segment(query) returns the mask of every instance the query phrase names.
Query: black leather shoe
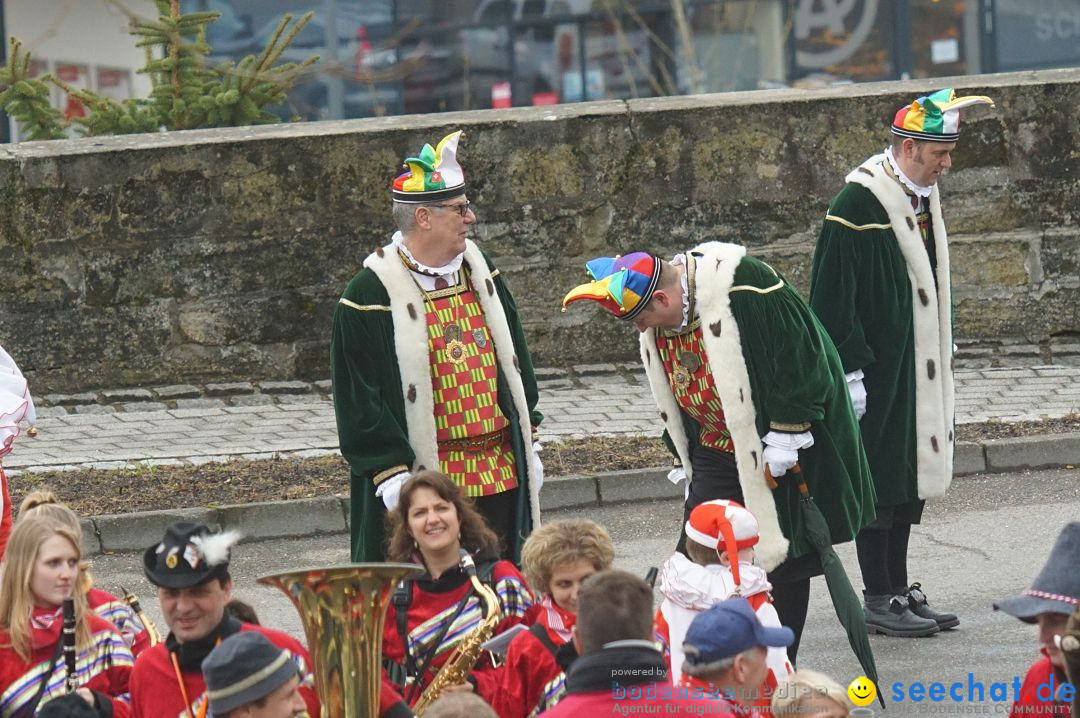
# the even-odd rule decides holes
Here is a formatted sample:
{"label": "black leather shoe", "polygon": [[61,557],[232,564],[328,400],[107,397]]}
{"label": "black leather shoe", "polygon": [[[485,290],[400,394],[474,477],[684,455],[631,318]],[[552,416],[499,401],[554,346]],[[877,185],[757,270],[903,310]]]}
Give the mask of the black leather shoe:
{"label": "black leather shoe", "polygon": [[935,621],[941,630],[952,629],[959,625],[959,619],[955,614],[939,612],[929,607],[925,594],[921,589],[921,584],[916,582],[899,593],[907,597],[910,610],[917,616]]}
{"label": "black leather shoe", "polygon": [[864,613],[868,632],[898,637],[923,637],[937,633],[940,629],[936,621],[917,616],[909,609],[907,596],[884,594],[880,595],[864,595]]}

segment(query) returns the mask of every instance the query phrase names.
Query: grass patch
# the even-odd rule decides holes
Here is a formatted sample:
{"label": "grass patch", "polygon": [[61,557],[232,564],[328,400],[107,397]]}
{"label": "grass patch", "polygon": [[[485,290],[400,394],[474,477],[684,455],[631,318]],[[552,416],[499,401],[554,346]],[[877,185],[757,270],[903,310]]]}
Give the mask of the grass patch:
{"label": "grass patch", "polygon": [[[10,478],[13,504],[17,505],[30,490],[47,487],[82,516],[284,500],[349,494],[349,470],[343,459],[336,455],[313,458],[278,457],[257,461],[242,460],[198,465],[139,466],[127,469],[83,469],[48,472],[25,472]],[[636,469],[670,465],[670,455],[658,437],[616,436],[594,436],[544,444],[542,455],[546,476],[553,477]],[[1006,423],[999,421],[957,426],[957,439],[965,442],[1039,434],[1080,432],[1080,414],[1071,414],[1066,417],[1035,422]]]}

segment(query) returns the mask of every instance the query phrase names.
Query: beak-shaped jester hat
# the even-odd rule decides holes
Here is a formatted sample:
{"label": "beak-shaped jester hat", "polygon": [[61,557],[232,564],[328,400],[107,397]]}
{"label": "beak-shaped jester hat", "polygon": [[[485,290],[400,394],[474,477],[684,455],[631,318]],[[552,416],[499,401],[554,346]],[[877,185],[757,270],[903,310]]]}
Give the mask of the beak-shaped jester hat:
{"label": "beak-shaped jester hat", "polygon": [[643,310],[658,285],[662,264],[660,258],[645,252],[636,252],[623,256],[596,258],[586,263],[586,270],[595,281],[577,286],[564,297],[563,310],[572,302],[584,299],[596,301],[606,310],[620,319],[632,319]]}
{"label": "beak-shaped jester hat", "polygon": [[978,104],[994,105],[993,100],[985,96],[971,96],[957,97],[954,89],[947,88],[919,98],[896,113],[891,129],[893,134],[914,139],[944,142],[956,142],[959,137],[960,109]]}

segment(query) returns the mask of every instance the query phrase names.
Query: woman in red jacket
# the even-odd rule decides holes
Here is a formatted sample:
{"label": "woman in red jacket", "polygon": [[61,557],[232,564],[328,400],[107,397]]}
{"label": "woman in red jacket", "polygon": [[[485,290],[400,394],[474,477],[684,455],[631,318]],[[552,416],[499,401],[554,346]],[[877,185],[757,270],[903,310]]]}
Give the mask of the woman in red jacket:
{"label": "woman in red jacket", "polygon": [[[137,657],[142,650],[151,645],[149,633],[131,607],[121,599],[107,591],[93,586],[93,580],[86,561],[81,566],[79,589],[86,594],[87,604],[91,611],[113,624],[132,650],[133,655]],[[79,517],[69,506],[58,501],[53,493],[47,490],[36,490],[29,493],[20,505],[17,522],[28,516],[47,517],[64,525],[81,540],[82,529]]]}
{"label": "woman in red jacket", "polygon": [[593,574],[611,568],[614,558],[614,548],[608,532],[593,520],[559,520],[546,524],[532,533],[522,548],[522,566],[530,585],[541,598],[528,612],[526,620],[531,629],[514,637],[508,647],[502,675],[502,683],[494,705],[500,718],[525,718],[537,715],[550,708],[565,694],[565,670],[577,655],[570,637],[576,621],[578,590],[584,580]]}
{"label": "woman in red jacket", "polygon": [[[501,616],[495,630],[496,635],[521,622],[534,601],[524,579],[512,563],[499,559],[499,540],[480,514],[450,479],[438,472],[422,470],[403,484],[398,505],[391,515],[392,530],[387,551],[387,560],[422,564],[426,572],[418,578],[405,581],[394,594],[384,627],[383,654],[394,678],[404,677],[402,693],[409,704],[414,704],[459,643],[479,627],[485,616],[484,601],[478,596],[461,564],[460,549],[471,552],[479,578],[496,592]],[[449,690],[472,690],[489,703],[494,700],[500,676],[485,653],[468,674],[468,682]]]}
{"label": "woman in red jacket", "polygon": [[17,522],[11,533],[0,579],[0,714],[8,718],[31,718],[41,705],[66,692],[68,669],[61,646],[61,609],[64,599],[74,597],[76,622],[76,660],[73,678],[79,695],[102,715],[125,718],[131,714],[127,700],[128,682],[133,663],[131,651],[114,626],[88,610],[85,594],[77,590],[80,576],[81,549],[78,536],[61,523],[46,517],[29,516]]}

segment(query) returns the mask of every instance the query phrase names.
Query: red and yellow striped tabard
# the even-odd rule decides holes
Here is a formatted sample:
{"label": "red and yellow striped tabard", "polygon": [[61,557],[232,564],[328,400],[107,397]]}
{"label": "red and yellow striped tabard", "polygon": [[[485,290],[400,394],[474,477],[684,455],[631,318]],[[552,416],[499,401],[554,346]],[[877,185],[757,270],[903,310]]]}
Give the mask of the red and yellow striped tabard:
{"label": "red and yellow striped tabard", "polygon": [[[656,343],[673,394],[680,407],[699,424],[699,443],[706,447],[727,452],[734,452],[734,447],[703,345],[700,321],[696,321],[681,333],[657,332]],[[676,379],[681,373],[690,380],[685,385]]]}
{"label": "red and yellow striped tabard", "polygon": [[[517,488],[518,482],[507,420],[498,405],[496,355],[480,304],[467,278],[454,287],[426,293],[425,297],[436,432],[439,449],[440,470],[465,489],[466,496],[486,496]],[[462,440],[478,440],[475,446],[461,446]],[[451,331],[447,338],[447,327],[456,326],[461,329]],[[451,357],[451,350],[458,353],[456,363]]]}

